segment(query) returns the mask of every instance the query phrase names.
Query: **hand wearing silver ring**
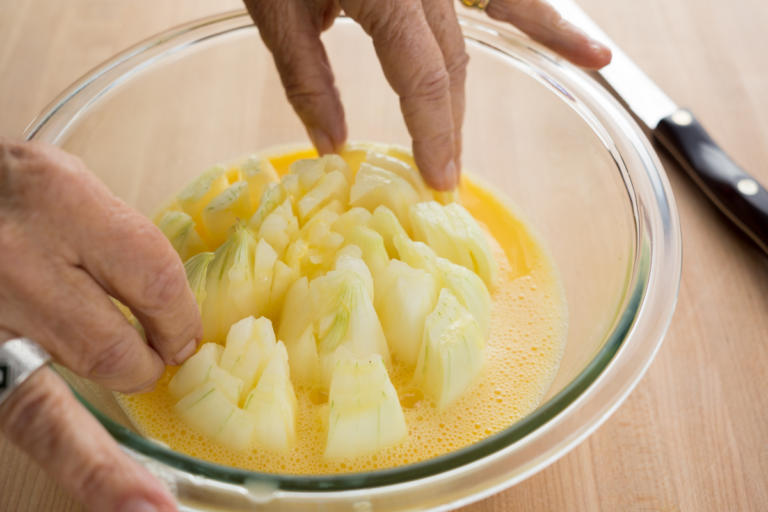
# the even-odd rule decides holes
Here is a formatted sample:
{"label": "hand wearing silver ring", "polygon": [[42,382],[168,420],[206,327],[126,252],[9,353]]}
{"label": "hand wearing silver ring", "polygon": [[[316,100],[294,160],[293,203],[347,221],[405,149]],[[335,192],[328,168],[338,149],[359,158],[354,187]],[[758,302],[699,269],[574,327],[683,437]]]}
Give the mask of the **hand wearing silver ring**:
{"label": "hand wearing silver ring", "polygon": [[[76,498],[93,510],[176,510],[172,496],[152,475],[127,456],[88,411],[78,402],[62,379],[45,364],[49,357],[74,372],[112,389],[129,392],[150,388],[168,364],[180,363],[194,351],[202,331],[196,304],[177,254],[153,223],[117,199],[76,158],[52,146],[0,139],[0,371],[4,380],[0,400],[0,430],[62,484]],[[137,313],[149,335],[147,344],[109,298],[118,296]]]}

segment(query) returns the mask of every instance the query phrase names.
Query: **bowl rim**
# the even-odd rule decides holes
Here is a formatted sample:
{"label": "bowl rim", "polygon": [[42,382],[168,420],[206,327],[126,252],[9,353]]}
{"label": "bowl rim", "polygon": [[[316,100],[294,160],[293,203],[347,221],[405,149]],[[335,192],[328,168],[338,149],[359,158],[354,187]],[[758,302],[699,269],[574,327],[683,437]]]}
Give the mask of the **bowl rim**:
{"label": "bowl rim", "polygon": [[[287,475],[244,470],[216,464],[173,451],[150,439],[144,438],[110,419],[74,390],[75,395],[117,441],[128,448],[178,470],[232,484],[243,484],[256,481],[270,484],[282,491],[309,492],[349,491],[407,483],[432,477],[468,466],[513,448],[532,433],[577,409],[588,391],[604,378],[630,340],[645,344],[639,364],[611,394],[611,398],[576,432],[572,432],[558,451],[546,454],[514,481],[518,481],[556,460],[598,427],[620,405],[642,376],[658,350],[671,320],[679,289],[681,260],[680,228],[674,198],[660,162],[639,127],[613,97],[588,75],[501,24],[469,14],[458,14],[466,37],[488,47],[487,42],[467,35],[467,29],[496,38],[493,48],[509,57],[513,48],[533,60],[527,64],[540,71],[542,67],[549,73],[534,77],[558,95],[571,97],[569,90],[551,79],[552,72],[569,73],[583,89],[582,94],[591,95],[634,136],[633,146],[648,164],[645,170],[652,191],[645,206],[655,207],[640,213],[635,195],[637,178],[625,165],[617,149],[613,156],[624,180],[635,215],[635,252],[618,315],[601,348],[588,364],[563,389],[526,416],[502,430],[476,443],[434,458],[398,467],[357,473],[326,475]],[[202,18],[164,31],[131,47],[92,69],[62,92],[29,124],[24,133],[25,140],[46,140],[55,144],[80,114],[109,90],[151,64],[196,43],[241,30],[255,30],[245,10],[235,10]],[[595,133],[601,129],[600,121],[589,117],[589,109],[575,100],[573,106]],[[597,135],[610,142],[608,132]],[[641,332],[649,338],[639,339]]]}

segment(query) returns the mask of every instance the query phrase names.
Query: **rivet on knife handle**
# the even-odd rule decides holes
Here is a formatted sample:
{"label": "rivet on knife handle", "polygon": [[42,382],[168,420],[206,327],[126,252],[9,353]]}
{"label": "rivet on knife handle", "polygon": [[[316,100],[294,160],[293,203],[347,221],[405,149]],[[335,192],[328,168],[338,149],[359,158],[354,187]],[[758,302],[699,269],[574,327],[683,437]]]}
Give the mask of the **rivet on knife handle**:
{"label": "rivet on knife handle", "polygon": [[720,210],[752,239],[764,251],[768,254],[768,192],[757,180],[742,169],[713,141],[704,128],[688,110],[680,109],[660,121],[653,133],[655,137],[674,157]]}

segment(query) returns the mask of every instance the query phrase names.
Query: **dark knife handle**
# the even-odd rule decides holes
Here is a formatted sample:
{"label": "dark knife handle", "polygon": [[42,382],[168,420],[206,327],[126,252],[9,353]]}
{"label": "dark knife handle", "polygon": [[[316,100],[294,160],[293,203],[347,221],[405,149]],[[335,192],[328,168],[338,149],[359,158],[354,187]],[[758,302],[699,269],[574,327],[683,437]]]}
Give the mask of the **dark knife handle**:
{"label": "dark knife handle", "polygon": [[754,241],[768,255],[768,191],[754,178],[736,164],[712,139],[703,127],[688,110],[681,109],[661,120],[653,132],[654,137],[663,145],[682,166],[716,206]]}

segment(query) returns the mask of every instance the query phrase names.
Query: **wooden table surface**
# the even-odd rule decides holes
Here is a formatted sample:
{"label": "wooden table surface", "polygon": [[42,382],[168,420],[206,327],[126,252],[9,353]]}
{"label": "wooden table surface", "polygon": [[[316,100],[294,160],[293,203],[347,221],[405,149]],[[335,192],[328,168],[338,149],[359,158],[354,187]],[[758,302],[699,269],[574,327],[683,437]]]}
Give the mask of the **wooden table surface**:
{"label": "wooden table surface", "polygon": [[[653,365],[628,400],[596,433],[559,461],[516,487],[465,509],[473,511],[529,510],[687,510],[768,510],[768,263],[768,259],[732,228],[669,159],[664,159],[679,207],[683,233],[683,275],[677,311],[665,341]],[[692,109],[733,157],[766,184],[768,179],[768,6],[765,0],[716,1],[712,0],[582,0],[582,4],[622,47],[678,102]],[[237,1],[105,0],[0,0],[0,135],[18,135],[49,100],[81,74],[123,48],[166,27],[240,5]],[[58,486],[14,447],[0,438],[0,511],[38,511],[81,510]]]}

